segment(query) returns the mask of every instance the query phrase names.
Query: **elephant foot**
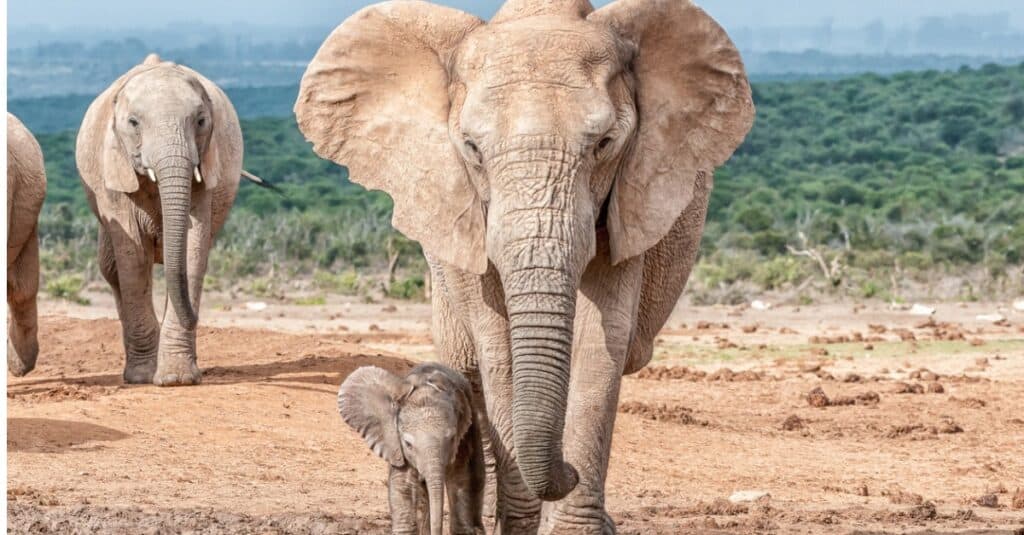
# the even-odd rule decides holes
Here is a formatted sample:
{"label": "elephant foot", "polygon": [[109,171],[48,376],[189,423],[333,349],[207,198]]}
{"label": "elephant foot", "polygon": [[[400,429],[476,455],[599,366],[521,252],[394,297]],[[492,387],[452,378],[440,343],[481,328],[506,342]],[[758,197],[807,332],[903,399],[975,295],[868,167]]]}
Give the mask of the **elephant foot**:
{"label": "elephant foot", "polygon": [[596,509],[592,506],[576,508],[564,501],[562,502],[546,502],[538,534],[560,534],[615,535],[616,531],[615,523],[604,508]]}
{"label": "elephant foot", "polygon": [[198,367],[194,357],[187,356],[173,357],[161,355],[153,378],[153,383],[159,386],[179,386],[198,385],[201,381],[201,371]]}
{"label": "elephant foot", "polygon": [[126,384],[149,384],[153,382],[154,376],[156,369],[156,358],[149,358],[147,359],[130,359],[124,368],[123,378]]}
{"label": "elephant foot", "polygon": [[7,352],[8,368],[11,374],[18,377],[22,377],[30,372],[35,368],[38,352],[38,343],[34,340],[16,344],[9,339],[7,346]]}

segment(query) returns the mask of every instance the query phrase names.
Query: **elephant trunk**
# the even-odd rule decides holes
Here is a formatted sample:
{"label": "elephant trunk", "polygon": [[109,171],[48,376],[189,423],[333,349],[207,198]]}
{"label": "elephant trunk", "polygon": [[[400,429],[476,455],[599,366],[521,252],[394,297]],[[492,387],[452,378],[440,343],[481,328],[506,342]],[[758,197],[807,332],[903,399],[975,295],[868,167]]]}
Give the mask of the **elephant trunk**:
{"label": "elephant trunk", "polygon": [[163,253],[166,283],[166,292],[181,326],[187,330],[193,330],[197,323],[197,317],[190,300],[187,276],[187,242],[191,201],[191,185],[194,175],[195,165],[192,160],[183,154],[172,154],[163,157],[155,169],[162,211],[163,241]]}
{"label": "elephant trunk", "polygon": [[568,396],[577,290],[583,269],[594,253],[593,217],[587,206],[579,202],[587,181],[580,180],[579,158],[571,150],[548,147],[551,137],[535,137],[528,140],[528,149],[512,156],[513,162],[496,161],[497,184],[515,184],[501,200],[503,214],[495,216],[500,238],[494,240],[495,263],[502,280],[509,323],[512,364],[512,421],[516,461],[524,481],[533,494],[545,501],[558,501],[574,489],[579,480],[576,470],[563,458],[563,438]]}
{"label": "elephant trunk", "polygon": [[[522,277],[534,278],[534,286],[519,294],[515,288],[523,283],[506,284],[512,358],[513,398],[513,430],[518,465],[525,483],[537,497],[549,501],[561,499],[573,489],[579,480],[575,470],[562,459],[562,441],[568,393],[575,306],[575,283],[562,277],[565,271],[547,268],[526,267],[511,274],[510,279]],[[545,287],[538,287],[536,280],[545,279]],[[546,275],[538,277],[538,270],[549,271]]]}
{"label": "elephant trunk", "polygon": [[443,508],[445,491],[444,478],[445,473],[443,467],[436,467],[424,475],[427,491],[429,506],[429,515],[430,531],[431,535],[442,535],[443,527]]}

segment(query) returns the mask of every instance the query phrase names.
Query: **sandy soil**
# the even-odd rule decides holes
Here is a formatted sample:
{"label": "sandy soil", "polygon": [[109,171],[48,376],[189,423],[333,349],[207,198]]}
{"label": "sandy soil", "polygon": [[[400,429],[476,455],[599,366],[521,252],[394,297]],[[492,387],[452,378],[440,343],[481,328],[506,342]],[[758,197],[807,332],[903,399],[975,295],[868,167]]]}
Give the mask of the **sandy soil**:
{"label": "sandy soil", "polygon": [[[658,340],[653,366],[624,381],[608,487],[608,507],[623,533],[1024,533],[1024,468],[1024,314],[1003,311],[1009,320],[998,326],[974,319],[998,307],[943,305],[932,320],[877,306],[832,305],[759,311],[733,307],[679,308]],[[205,299],[199,341],[203,386],[171,389],[123,385],[120,333],[109,298],[98,295],[88,307],[46,301],[42,306],[40,367],[27,378],[8,378],[8,512],[11,529],[19,533],[386,533],[388,528],[384,466],[337,417],[334,400],[338,385],[356,367],[372,363],[398,372],[431,355],[428,305],[330,303],[321,307],[272,303],[258,311],[224,297]],[[727,499],[738,490],[768,493],[757,501],[733,503]]]}

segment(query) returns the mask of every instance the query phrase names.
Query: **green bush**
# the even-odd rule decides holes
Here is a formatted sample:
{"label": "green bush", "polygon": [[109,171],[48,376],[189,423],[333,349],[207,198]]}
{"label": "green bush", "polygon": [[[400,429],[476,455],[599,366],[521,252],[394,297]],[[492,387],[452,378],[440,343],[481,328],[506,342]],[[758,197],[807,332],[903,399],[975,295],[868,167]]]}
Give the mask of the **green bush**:
{"label": "green bush", "polygon": [[424,290],[425,286],[424,279],[420,277],[413,276],[397,280],[388,286],[387,296],[395,299],[412,300],[422,300],[424,297]]}
{"label": "green bush", "polygon": [[325,291],[338,294],[350,296],[358,295],[361,287],[359,275],[353,270],[350,270],[335,274],[324,271],[317,271],[314,275],[314,285],[318,288]]}
{"label": "green bush", "polygon": [[67,300],[79,304],[85,305],[91,303],[88,299],[80,295],[85,287],[85,282],[82,276],[74,274],[64,274],[47,281],[45,285],[45,292],[55,298]]}

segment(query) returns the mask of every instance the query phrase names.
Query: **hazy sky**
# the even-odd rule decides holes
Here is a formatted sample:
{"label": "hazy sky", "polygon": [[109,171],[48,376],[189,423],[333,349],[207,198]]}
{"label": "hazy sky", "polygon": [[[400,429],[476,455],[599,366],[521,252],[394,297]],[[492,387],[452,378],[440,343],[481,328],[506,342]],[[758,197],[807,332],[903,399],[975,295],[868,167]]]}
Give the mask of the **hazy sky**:
{"label": "hazy sky", "polygon": [[[53,28],[73,26],[144,28],[163,25],[172,20],[201,20],[214,24],[225,24],[243,21],[259,25],[317,26],[339,22],[359,8],[376,2],[353,0],[180,0],[158,1],[132,0],[8,0],[8,24],[16,26],[41,24]],[[836,26],[860,26],[878,17],[895,26],[913,22],[922,16],[935,15],[1009,13],[1014,27],[1024,27],[1024,0],[695,0],[727,27],[797,25],[815,24],[832,17]],[[461,8],[484,17],[490,16],[500,4],[499,0],[438,0],[436,2]],[[594,6],[608,4],[608,0],[595,0]]]}

